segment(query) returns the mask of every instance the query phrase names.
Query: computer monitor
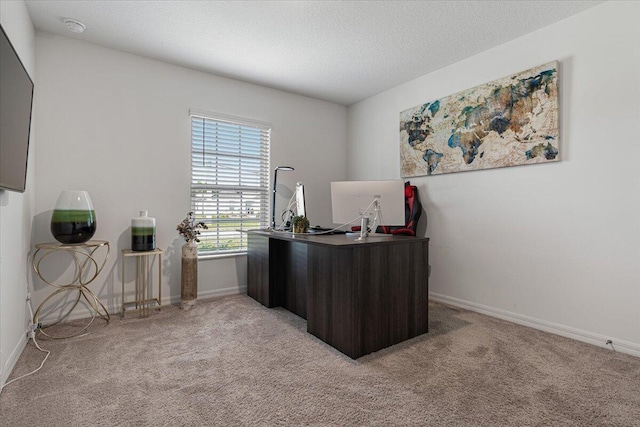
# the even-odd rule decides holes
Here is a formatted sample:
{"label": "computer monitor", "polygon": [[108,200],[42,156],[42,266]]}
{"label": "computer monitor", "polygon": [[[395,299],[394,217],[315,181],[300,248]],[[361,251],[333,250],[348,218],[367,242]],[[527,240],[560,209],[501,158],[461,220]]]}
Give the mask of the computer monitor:
{"label": "computer monitor", "polygon": [[296,215],[301,216],[307,216],[306,213],[305,199],[304,190],[304,185],[298,182],[296,185],[295,198],[296,196]]}
{"label": "computer monitor", "polygon": [[[331,183],[332,216],[334,224],[341,224],[354,223],[363,217],[369,217],[372,221],[378,213],[378,219],[376,225],[405,226],[405,211],[404,182],[400,180],[384,180],[382,181],[340,181]],[[376,201],[378,211],[376,213]]]}

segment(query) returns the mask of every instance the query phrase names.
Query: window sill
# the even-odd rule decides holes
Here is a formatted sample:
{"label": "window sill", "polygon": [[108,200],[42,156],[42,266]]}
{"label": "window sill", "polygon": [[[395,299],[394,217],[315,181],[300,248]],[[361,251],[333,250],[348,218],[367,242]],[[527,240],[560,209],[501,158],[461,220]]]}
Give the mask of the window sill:
{"label": "window sill", "polygon": [[214,254],[198,255],[198,261],[214,260],[218,259],[229,258],[233,258],[241,256],[245,256],[247,255],[247,251],[241,251],[237,252],[228,253],[220,254]]}

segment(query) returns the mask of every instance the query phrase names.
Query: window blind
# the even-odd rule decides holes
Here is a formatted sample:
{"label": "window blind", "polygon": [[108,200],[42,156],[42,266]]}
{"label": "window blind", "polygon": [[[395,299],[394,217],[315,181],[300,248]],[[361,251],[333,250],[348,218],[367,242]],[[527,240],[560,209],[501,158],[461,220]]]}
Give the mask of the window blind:
{"label": "window blind", "polygon": [[191,208],[197,220],[205,223],[209,227],[200,234],[199,255],[207,255],[247,251],[247,235],[239,231],[267,227],[269,222],[269,156],[271,127],[267,124],[241,119],[195,113],[191,111],[191,139],[192,143],[191,170]]}

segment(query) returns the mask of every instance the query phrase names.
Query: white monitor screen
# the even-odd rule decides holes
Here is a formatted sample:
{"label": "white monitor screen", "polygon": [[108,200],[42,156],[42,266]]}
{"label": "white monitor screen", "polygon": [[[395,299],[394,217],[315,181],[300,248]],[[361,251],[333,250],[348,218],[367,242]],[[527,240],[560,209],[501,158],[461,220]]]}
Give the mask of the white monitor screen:
{"label": "white monitor screen", "polygon": [[382,181],[343,181],[331,183],[331,191],[333,224],[345,224],[357,220],[363,215],[369,215],[372,221],[375,215],[373,201],[377,198],[382,217],[378,219],[380,225],[397,226],[405,226],[405,211],[404,182],[400,180],[386,180]]}
{"label": "white monitor screen", "polygon": [[295,195],[296,199],[296,211],[298,216],[306,216],[306,211],[304,191],[304,185],[300,183],[296,183],[296,191]]}

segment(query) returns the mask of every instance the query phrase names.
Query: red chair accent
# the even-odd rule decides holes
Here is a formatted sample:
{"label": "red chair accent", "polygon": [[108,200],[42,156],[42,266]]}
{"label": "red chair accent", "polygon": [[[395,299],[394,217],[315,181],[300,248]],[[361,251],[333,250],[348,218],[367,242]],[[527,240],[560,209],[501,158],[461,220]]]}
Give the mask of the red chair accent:
{"label": "red chair accent", "polygon": [[[417,225],[422,213],[422,206],[418,194],[417,186],[410,185],[410,181],[405,182],[405,183],[405,216],[406,222],[405,226],[387,226],[381,225],[376,228],[376,233],[390,234],[395,235],[404,235],[415,236],[416,234]],[[360,231],[360,226],[351,227],[353,232]]]}

